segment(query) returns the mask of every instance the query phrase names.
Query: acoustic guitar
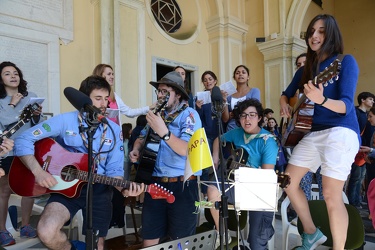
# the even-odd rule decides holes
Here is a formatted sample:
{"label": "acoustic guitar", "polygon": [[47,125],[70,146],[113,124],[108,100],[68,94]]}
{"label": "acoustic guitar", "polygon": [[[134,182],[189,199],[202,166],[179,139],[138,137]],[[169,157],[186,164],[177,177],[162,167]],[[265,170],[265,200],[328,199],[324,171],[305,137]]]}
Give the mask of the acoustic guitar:
{"label": "acoustic guitar", "polygon": [[[161,138],[147,125],[147,132],[145,137],[143,143],[141,154],[139,158],[138,164],[138,168],[136,173],[135,180],[137,182],[148,184],[152,183],[152,176],[154,169],[156,160]],[[159,99],[154,110],[155,114],[161,111],[165,107],[168,102],[169,98],[169,92],[168,94]]]}
{"label": "acoustic guitar", "polygon": [[[87,183],[88,177],[88,155],[83,153],[74,153],[68,151],[55,141],[49,138],[45,138],[35,143],[35,156],[42,168],[53,176],[57,180],[58,184],[50,188],[46,188],[41,186],[36,183],[34,175],[21,161],[18,157],[15,157],[12,163],[9,174],[9,185],[13,192],[21,196],[32,197],[40,196],[45,194],[54,193],[58,193],[70,198],[78,197],[83,186]],[[169,203],[174,203],[175,197],[170,192],[157,185],[145,185],[145,192],[149,193],[153,199],[165,199]],[[101,175],[93,173],[93,182],[124,188],[128,188],[132,182],[125,180]]]}
{"label": "acoustic guitar", "polygon": [[28,105],[24,108],[20,116],[19,117],[19,121],[14,125],[5,133],[1,134],[0,139],[0,145],[3,141],[3,137],[9,138],[14,134],[24,125],[30,120],[33,114],[40,106],[36,103]]}
{"label": "acoustic guitar", "polygon": [[[282,138],[281,143],[283,147],[293,147],[309,132],[310,132],[313,119],[314,104],[310,104],[305,94],[303,94],[295,105],[291,114],[291,118],[286,119],[286,120],[282,125]],[[328,82],[333,84],[333,77],[337,80],[341,67],[341,61],[337,59],[331,63],[330,66],[316,76],[313,81],[314,85],[317,86],[322,83],[324,87],[328,86]]]}

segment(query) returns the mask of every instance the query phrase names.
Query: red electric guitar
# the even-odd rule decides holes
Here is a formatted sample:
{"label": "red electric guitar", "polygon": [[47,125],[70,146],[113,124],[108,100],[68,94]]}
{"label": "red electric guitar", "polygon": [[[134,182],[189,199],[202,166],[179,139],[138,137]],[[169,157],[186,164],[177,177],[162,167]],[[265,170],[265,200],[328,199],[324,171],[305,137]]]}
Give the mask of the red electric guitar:
{"label": "red electric guitar", "polygon": [[[35,182],[35,177],[32,173],[21,161],[18,157],[15,157],[12,163],[9,174],[9,184],[13,192],[21,196],[32,197],[50,193],[59,193],[67,197],[72,198],[79,196],[83,185],[87,184],[88,174],[88,155],[83,153],[73,153],[66,150],[59,144],[50,138],[46,138],[35,143],[35,157],[44,170],[54,176],[58,183],[54,186],[50,188],[46,188],[42,187]],[[172,193],[154,184],[145,185],[145,192],[149,193],[153,199],[165,199],[169,203],[173,203],[175,199]],[[132,182],[102,175],[97,174],[93,174],[93,182],[119,187],[128,188]]]}

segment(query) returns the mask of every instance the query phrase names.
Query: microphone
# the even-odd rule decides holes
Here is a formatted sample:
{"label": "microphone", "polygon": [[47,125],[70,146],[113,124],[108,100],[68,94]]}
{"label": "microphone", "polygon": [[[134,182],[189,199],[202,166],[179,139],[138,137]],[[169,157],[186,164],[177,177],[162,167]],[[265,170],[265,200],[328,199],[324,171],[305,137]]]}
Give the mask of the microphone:
{"label": "microphone", "polygon": [[220,88],[216,86],[214,86],[211,93],[212,110],[217,116],[217,114],[221,114],[223,111],[223,106],[224,108],[223,101],[223,96],[222,96]]}
{"label": "microphone", "polygon": [[92,105],[92,100],[87,95],[82,92],[71,87],[66,87],[64,90],[64,94],[65,96],[68,100],[76,109],[80,111],[83,110],[88,113],[87,122],[89,125],[91,124],[100,122],[108,124],[106,117],[102,114],[100,109]]}

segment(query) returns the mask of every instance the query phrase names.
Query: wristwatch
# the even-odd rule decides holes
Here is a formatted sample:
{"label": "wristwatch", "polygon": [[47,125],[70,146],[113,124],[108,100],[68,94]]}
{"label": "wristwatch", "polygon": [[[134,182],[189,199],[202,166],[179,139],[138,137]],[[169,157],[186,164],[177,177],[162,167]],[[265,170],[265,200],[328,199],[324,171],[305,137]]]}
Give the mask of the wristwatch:
{"label": "wristwatch", "polygon": [[170,139],[171,132],[168,130],[168,133],[162,137],[162,140],[167,141]]}
{"label": "wristwatch", "polygon": [[368,153],[372,153],[374,149],[372,148],[370,148],[370,152]]}

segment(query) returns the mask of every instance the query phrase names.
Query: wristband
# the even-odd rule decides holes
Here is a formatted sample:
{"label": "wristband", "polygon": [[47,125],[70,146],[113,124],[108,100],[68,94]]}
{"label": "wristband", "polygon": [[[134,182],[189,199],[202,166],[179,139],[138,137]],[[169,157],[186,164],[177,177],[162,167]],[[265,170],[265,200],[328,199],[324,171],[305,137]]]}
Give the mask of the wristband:
{"label": "wristband", "polygon": [[325,95],[324,100],[321,104],[317,104],[321,106],[324,105],[327,101],[328,99]]}
{"label": "wristband", "polygon": [[12,106],[15,108],[17,106],[14,104],[10,103],[7,105]]}

